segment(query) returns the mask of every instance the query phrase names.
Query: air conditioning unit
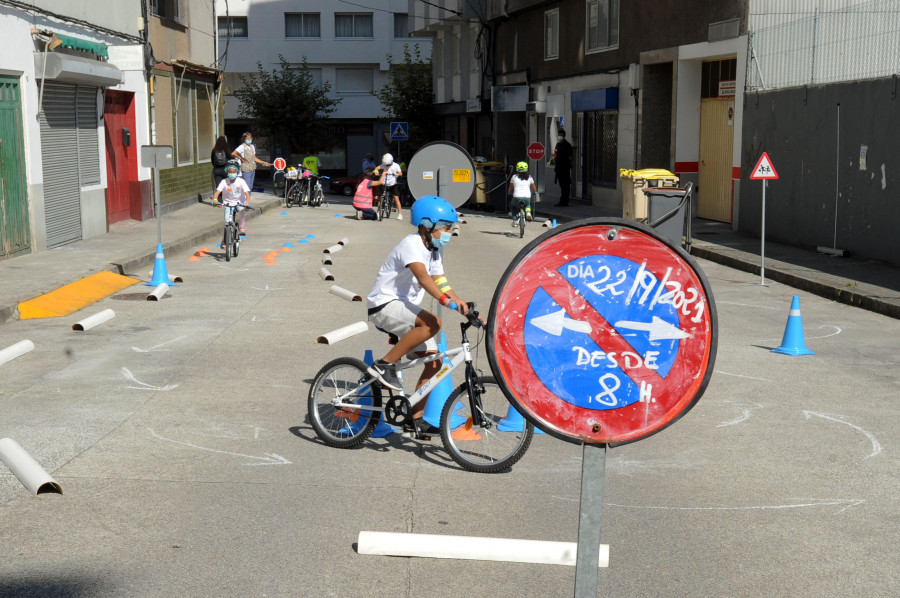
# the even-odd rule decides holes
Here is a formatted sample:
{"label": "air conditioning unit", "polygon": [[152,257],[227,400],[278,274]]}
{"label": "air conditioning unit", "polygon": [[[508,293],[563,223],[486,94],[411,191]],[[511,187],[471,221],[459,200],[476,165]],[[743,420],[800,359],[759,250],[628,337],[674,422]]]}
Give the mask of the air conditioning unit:
{"label": "air conditioning unit", "polygon": [[526,105],[526,112],[533,112],[537,114],[546,114],[547,110],[547,101],[535,101],[533,102],[528,102]]}

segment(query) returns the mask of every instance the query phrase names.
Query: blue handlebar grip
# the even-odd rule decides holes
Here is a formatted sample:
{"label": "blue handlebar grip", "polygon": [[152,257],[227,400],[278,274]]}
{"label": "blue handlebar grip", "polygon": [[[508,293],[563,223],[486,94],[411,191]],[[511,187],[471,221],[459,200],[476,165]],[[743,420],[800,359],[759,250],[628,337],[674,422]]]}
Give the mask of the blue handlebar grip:
{"label": "blue handlebar grip", "polygon": [[448,305],[449,308],[455,311],[458,309],[458,305],[454,302],[450,302]]}

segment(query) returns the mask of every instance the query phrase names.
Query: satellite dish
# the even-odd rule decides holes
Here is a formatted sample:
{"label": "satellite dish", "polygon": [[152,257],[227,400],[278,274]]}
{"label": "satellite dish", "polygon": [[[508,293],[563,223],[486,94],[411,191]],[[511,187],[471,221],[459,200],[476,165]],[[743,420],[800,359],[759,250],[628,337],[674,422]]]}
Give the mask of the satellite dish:
{"label": "satellite dish", "polygon": [[436,195],[446,199],[449,203],[458,208],[471,198],[475,185],[475,165],[468,153],[457,144],[445,141],[438,141],[427,144],[417,151],[410,161],[406,175],[410,190],[414,197],[418,198],[425,195]]}

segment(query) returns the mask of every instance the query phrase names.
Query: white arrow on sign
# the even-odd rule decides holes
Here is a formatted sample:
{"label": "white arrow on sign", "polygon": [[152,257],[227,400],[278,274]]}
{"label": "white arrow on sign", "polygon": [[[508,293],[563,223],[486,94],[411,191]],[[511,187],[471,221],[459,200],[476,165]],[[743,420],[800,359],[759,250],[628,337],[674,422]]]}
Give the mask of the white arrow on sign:
{"label": "white arrow on sign", "polygon": [[566,317],[565,308],[559,311],[533,318],[530,323],[550,334],[557,336],[561,335],[563,329],[568,329],[575,332],[590,333],[592,329],[589,322],[570,319]]}
{"label": "white arrow on sign", "polygon": [[690,337],[691,335],[681,330],[677,327],[654,315],[650,323],[629,321],[622,320],[615,323],[615,327],[649,332],[649,341],[664,340],[681,339]]}

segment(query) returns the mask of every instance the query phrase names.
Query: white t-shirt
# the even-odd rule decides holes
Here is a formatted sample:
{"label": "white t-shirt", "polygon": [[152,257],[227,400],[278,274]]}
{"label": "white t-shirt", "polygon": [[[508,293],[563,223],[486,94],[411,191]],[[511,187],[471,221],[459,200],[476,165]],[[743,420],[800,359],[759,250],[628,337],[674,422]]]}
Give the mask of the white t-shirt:
{"label": "white t-shirt", "polygon": [[531,176],[524,180],[519,177],[518,174],[514,174],[511,178],[511,183],[513,186],[513,198],[530,198],[532,193],[531,190],[531,185],[535,183]]}
{"label": "white t-shirt", "polygon": [[419,234],[415,233],[407,236],[392,249],[377,275],[374,285],[367,298],[367,307],[371,309],[397,299],[419,305],[424,297],[425,292],[408,266],[413,263],[423,263],[429,275],[434,276],[443,274],[442,258],[439,251],[431,251],[424,244]]}
{"label": "white t-shirt", "polygon": [[246,199],[246,195],[250,190],[246,183],[242,178],[238,178],[233,181],[225,177],[220,183],[216,190],[221,193],[220,198],[224,204],[232,206],[240,204]]}
{"label": "white t-shirt", "polygon": [[394,161],[390,166],[386,167],[383,164],[382,167],[386,173],[384,184],[388,186],[396,185],[397,181],[397,175],[401,174],[401,169],[399,165]]}

